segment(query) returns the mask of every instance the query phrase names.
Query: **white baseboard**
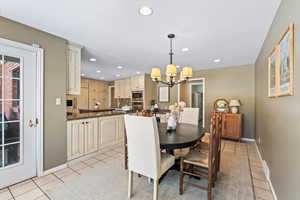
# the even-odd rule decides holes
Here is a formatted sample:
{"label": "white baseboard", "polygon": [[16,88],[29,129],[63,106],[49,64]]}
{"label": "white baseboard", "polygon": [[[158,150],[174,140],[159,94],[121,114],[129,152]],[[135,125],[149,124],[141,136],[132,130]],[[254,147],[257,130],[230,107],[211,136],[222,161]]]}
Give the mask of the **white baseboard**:
{"label": "white baseboard", "polygon": [[241,138],[242,141],[253,142],[255,142],[255,139],[249,138]]}
{"label": "white baseboard", "polygon": [[41,176],[44,176],[55,172],[63,169],[67,168],[67,164],[63,164],[61,165],[60,165],[56,167],[49,169],[43,172]]}
{"label": "white baseboard", "polygon": [[263,167],[265,175],[267,179],[273,195],[274,200],[278,200],[277,196],[276,195],[275,190],[271,181],[270,176],[270,171],[266,161],[262,159],[262,157],[258,147],[257,143],[255,143],[256,148],[259,155],[259,157]]}

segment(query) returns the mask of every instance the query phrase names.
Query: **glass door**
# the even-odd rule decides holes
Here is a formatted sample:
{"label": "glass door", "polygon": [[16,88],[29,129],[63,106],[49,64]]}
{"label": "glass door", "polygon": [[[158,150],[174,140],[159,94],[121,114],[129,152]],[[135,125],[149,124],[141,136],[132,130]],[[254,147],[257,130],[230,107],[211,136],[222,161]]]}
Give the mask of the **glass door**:
{"label": "glass door", "polygon": [[37,57],[35,52],[14,47],[4,45],[0,43],[0,178],[0,188],[13,184],[32,177],[36,175],[36,131],[34,122],[36,114],[35,108],[36,100],[36,87],[35,83],[36,77],[36,61]]}

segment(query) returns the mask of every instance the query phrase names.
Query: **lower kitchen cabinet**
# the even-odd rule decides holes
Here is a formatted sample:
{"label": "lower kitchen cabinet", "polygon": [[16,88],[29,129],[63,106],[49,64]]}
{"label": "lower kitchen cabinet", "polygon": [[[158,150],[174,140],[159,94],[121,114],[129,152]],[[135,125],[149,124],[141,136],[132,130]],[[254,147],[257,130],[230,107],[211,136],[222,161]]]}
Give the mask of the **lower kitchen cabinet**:
{"label": "lower kitchen cabinet", "polygon": [[98,147],[98,134],[97,119],[91,118],[93,119],[76,120],[68,121],[67,126],[67,136],[68,160],[72,160],[90,153],[97,151]]}
{"label": "lower kitchen cabinet", "polygon": [[99,149],[101,149],[115,144],[119,142],[123,139],[124,135],[124,117],[122,114],[121,116],[117,116],[103,117],[99,118],[99,134],[98,132],[99,138]]}
{"label": "lower kitchen cabinet", "polygon": [[103,117],[95,118],[91,118],[79,120],[72,120],[67,122],[67,140],[68,156],[68,160],[72,160],[86,155],[97,151],[100,149],[112,147],[116,144],[120,143],[124,138],[125,127],[124,126],[124,115],[117,115],[115,116]]}

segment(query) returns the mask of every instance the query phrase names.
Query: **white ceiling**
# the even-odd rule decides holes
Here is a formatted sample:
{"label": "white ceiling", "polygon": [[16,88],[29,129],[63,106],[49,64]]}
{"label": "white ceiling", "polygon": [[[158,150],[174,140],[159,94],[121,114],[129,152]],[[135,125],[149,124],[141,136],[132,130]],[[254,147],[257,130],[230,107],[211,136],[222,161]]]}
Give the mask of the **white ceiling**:
{"label": "white ceiling", "polygon": [[[157,66],[164,70],[165,66],[169,61],[169,41],[166,34],[175,33],[176,37],[174,42],[175,52],[174,62],[181,66],[190,65],[195,70],[254,63],[280,3],[280,0],[193,0],[186,1],[180,0],[87,0],[50,0],[46,1],[40,0],[7,0],[1,2],[1,15],[14,20],[65,38],[84,46],[82,65],[82,71],[89,77],[99,79],[103,77],[107,80],[117,79],[116,74],[120,74],[122,78],[133,75],[138,71],[142,73],[149,73],[152,67]],[[154,13],[150,16],[139,16],[138,9],[143,6],[150,6]],[[180,48],[187,47],[191,50],[183,53]],[[88,61],[91,56],[97,59],[95,63]],[[222,60],[219,64],[212,61],[218,57]],[[122,70],[115,68],[119,65],[125,66]],[[101,70],[101,73],[96,73],[96,70]]]}

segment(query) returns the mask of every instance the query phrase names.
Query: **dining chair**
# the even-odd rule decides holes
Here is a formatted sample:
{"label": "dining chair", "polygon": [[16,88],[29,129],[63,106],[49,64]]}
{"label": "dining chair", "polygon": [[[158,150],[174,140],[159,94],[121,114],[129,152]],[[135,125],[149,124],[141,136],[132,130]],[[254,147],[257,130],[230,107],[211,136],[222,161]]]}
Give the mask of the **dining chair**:
{"label": "dining chair", "polygon": [[180,111],[179,122],[179,123],[183,123],[197,125],[199,124],[199,108],[195,108],[187,107],[185,109],[184,107],[181,113]]}
{"label": "dining chair", "polygon": [[[184,123],[188,124],[197,125],[199,124],[199,108],[195,108],[187,107],[185,109],[184,107],[180,113],[179,119],[179,123]],[[184,148],[182,149],[176,149],[174,152],[175,157],[178,158],[179,158],[188,154],[190,150],[190,148]]]}
{"label": "dining chair", "polygon": [[[216,168],[218,167],[217,160],[218,153],[217,149],[219,144],[218,145],[217,132],[217,115],[213,114],[211,117],[211,132],[209,136],[210,141],[209,144],[209,151],[202,151],[198,149],[194,149],[186,156],[181,158],[180,165],[180,173],[179,190],[179,194],[183,194],[183,185],[186,184],[203,189],[207,191],[208,200],[212,200],[212,189],[215,183],[217,175],[217,171]],[[194,176],[200,178],[207,179],[208,181],[207,187],[186,181],[184,181],[184,175]]]}
{"label": "dining chair", "polygon": [[128,163],[129,178],[128,191],[128,198],[131,198],[132,194],[133,178],[133,172],[147,177],[153,179],[154,187],[153,200],[157,200],[159,191],[159,180],[162,175],[169,169],[173,166],[175,162],[175,158],[171,155],[166,153],[162,153],[160,149],[159,134],[158,129],[157,122],[155,117],[145,117],[141,116],[125,115],[125,124],[127,139]]}

